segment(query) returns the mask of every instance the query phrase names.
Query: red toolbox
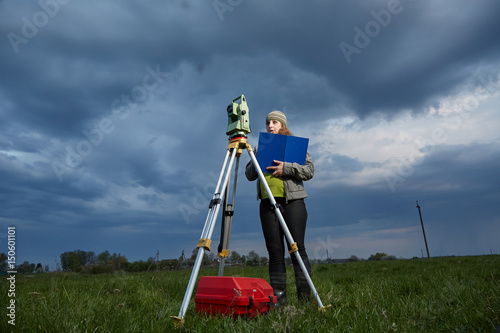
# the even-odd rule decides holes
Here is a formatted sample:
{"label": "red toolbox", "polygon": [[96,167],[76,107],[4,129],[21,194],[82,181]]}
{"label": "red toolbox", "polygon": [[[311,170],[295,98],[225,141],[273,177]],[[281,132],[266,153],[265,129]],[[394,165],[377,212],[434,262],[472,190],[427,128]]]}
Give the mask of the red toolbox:
{"label": "red toolbox", "polygon": [[276,296],[273,296],[273,289],[265,279],[255,278],[236,277],[214,276],[204,276],[199,279],[195,300],[197,313],[202,313],[215,315],[218,314],[235,317],[244,316],[248,318],[252,318],[262,313],[264,313],[272,309],[277,300]]}

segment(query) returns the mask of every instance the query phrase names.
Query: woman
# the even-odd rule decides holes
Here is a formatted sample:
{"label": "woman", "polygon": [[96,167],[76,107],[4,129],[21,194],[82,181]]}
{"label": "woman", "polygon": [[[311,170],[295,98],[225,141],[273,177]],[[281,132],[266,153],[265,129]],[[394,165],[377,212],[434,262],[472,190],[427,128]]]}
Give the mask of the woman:
{"label": "woman", "polygon": [[[287,226],[294,240],[297,244],[299,253],[310,275],[311,268],[304,244],[307,214],[304,198],[308,197],[302,182],[313,178],[314,166],[311,157],[307,152],[305,165],[280,161],[273,161],[278,165],[269,167],[263,170],[266,180],[277,203],[283,208],[282,213]],[[286,292],[286,276],[284,234],[267,194],[264,188],[258,179],[258,175],[251,161],[246,167],[245,173],[248,180],[252,181],[257,179],[257,185],[258,197],[261,201],[260,206],[260,217],[267,250],[269,255],[269,265],[270,283],[278,300],[277,306],[282,307],[287,303]],[[286,116],[280,111],[271,111],[266,118],[266,129],[268,133],[289,135],[293,134],[288,130]],[[294,253],[291,257],[294,269],[298,300],[307,302],[310,298],[310,288]],[[287,241],[288,251],[290,247]]]}

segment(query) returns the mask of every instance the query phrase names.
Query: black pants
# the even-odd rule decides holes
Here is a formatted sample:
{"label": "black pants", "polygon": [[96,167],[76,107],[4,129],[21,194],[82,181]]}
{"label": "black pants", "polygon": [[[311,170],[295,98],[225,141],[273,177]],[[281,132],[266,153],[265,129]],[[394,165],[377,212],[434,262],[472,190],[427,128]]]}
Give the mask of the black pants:
{"label": "black pants", "polygon": [[[286,273],[285,258],[285,236],[269,199],[263,199],[260,205],[260,217],[265,241],[269,256],[269,271],[271,280],[275,277]],[[306,267],[310,276],[311,268],[304,244],[305,234],[307,219],[307,210],[303,199],[293,200],[287,201],[283,198],[275,198],[278,204],[283,207],[283,216],[287,226],[294,240],[297,244],[299,253]],[[294,269],[298,296],[301,298],[308,298],[310,293],[309,287],[294,252],[291,256]],[[290,250],[290,246],[287,241],[288,250]]]}

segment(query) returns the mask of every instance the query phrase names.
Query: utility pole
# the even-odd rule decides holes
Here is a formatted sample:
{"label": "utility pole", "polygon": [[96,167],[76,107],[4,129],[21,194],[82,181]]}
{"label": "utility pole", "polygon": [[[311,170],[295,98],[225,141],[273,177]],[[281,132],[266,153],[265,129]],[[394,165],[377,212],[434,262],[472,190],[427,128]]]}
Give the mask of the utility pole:
{"label": "utility pole", "polygon": [[424,239],[427,252],[427,255],[429,259],[430,257],[427,241],[424,226],[421,211],[420,207],[417,199],[416,204],[417,202],[417,206],[416,206],[418,209],[421,223],[423,234]]}

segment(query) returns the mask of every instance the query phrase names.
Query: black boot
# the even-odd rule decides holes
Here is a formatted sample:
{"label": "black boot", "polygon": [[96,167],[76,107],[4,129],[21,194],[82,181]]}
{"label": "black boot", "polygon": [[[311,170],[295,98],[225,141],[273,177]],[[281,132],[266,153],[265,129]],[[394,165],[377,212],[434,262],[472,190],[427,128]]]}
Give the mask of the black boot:
{"label": "black boot", "polygon": [[286,284],[286,273],[270,273],[270,283],[273,290],[274,295],[277,296],[277,302],[274,307],[277,308],[282,308],[287,305]]}

